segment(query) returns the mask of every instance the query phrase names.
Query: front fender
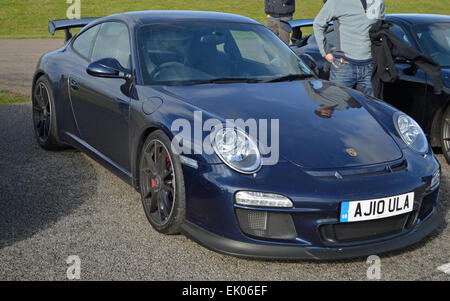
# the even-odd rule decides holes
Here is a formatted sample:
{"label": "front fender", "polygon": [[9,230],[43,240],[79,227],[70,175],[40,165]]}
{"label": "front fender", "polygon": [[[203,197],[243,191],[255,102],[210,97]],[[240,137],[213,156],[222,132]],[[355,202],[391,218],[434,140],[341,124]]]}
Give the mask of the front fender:
{"label": "front fender", "polygon": [[[141,150],[146,138],[155,130],[161,130],[172,140],[178,135],[182,136],[185,142],[191,145],[191,149],[201,149],[203,153],[194,153],[194,151],[187,153],[183,153],[183,155],[197,161],[198,164],[205,167],[212,164],[222,164],[222,162],[215,153],[209,154],[204,152],[201,144],[194,147],[196,142],[194,130],[200,133],[195,127],[194,118],[194,112],[201,112],[204,120],[213,118],[223,122],[223,120],[204,111],[196,107],[176,99],[174,99],[166,95],[156,94],[159,96],[153,96],[152,98],[156,97],[162,100],[162,104],[159,104],[157,109],[150,114],[144,112],[143,105],[145,101],[150,101],[151,98],[146,96],[141,100],[132,100],[132,108],[130,112],[130,120],[132,120],[131,131],[130,135],[131,139],[131,166],[133,177],[133,186],[138,189],[139,185],[138,180],[139,175],[138,173],[140,156]],[[186,129],[176,126],[181,119],[183,124],[189,125],[190,131]],[[209,132],[201,131],[201,142],[208,138]]]}

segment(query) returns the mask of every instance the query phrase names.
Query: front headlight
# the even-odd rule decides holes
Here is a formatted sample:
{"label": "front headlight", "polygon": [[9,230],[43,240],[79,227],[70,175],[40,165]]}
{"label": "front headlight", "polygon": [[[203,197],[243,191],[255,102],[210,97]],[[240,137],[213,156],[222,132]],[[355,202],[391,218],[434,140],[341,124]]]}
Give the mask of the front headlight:
{"label": "front headlight", "polygon": [[233,169],[239,172],[248,174],[256,172],[261,166],[261,156],[256,143],[244,132],[238,129],[232,128],[222,128],[213,132],[211,136],[211,143],[216,153],[224,163]]}
{"label": "front headlight", "polygon": [[417,152],[424,153],[428,152],[428,144],[427,139],[423,131],[416,121],[407,115],[402,113],[394,114],[394,123],[399,134],[403,141],[411,148]]}
{"label": "front headlight", "polygon": [[293,204],[291,200],[284,196],[276,194],[270,193],[259,192],[247,191],[238,191],[235,196],[235,200],[238,205],[250,206],[267,207],[273,207],[292,208]]}

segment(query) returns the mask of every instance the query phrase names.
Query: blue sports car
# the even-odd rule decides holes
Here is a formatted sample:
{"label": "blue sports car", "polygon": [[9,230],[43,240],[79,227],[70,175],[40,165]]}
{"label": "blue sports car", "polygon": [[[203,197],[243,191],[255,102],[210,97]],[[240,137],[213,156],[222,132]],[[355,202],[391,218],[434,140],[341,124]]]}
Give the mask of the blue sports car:
{"label": "blue sports car", "polygon": [[[39,61],[33,81],[33,118],[36,139],[40,146],[50,151],[69,146],[80,149],[129,183],[141,193],[144,210],[149,221],[156,230],[166,234],[183,233],[210,249],[230,255],[259,258],[298,259],[339,259],[380,253],[408,246],[421,240],[439,226],[443,219],[436,209],[440,182],[440,167],[420,127],[411,117],[386,104],[353,90],[342,88],[314,76],[303,61],[268,29],[254,20],[236,15],[205,12],[148,11],[119,14],[97,19],[57,20],[49,22],[49,31],[66,30],[66,44],[59,49],[44,55]],[[70,28],[83,27],[73,38]]]}

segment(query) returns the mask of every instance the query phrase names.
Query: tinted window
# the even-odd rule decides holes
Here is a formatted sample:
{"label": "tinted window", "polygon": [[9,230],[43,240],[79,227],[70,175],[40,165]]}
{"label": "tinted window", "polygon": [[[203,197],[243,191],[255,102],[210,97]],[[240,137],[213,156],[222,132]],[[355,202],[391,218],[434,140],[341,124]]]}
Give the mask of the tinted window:
{"label": "tinted window", "polygon": [[96,61],[105,58],[113,58],[117,59],[122,66],[127,69],[130,69],[131,65],[130,60],[130,49],[129,34],[127,26],[125,24],[116,22],[109,22],[102,24],[92,53],[92,61]]}
{"label": "tinted window", "polygon": [[415,34],[425,53],[438,63],[442,67],[450,67],[450,23],[434,23],[432,24],[420,24],[415,26],[414,29]]}
{"label": "tinted window", "polygon": [[100,27],[101,26],[96,26],[86,31],[76,38],[76,39],[73,44],[73,47],[79,54],[88,59],[90,54],[91,49],[96,35]]}
{"label": "tinted window", "polygon": [[411,46],[411,44],[406,34],[400,26],[394,24],[390,27],[390,31],[392,32],[400,39],[404,42]]}
{"label": "tinted window", "polygon": [[[264,48],[264,40],[258,35],[254,32],[242,31],[238,31],[232,30],[230,32],[237,45],[238,48],[241,55],[244,59],[251,60],[258,62],[261,62],[265,64],[270,64],[269,53],[266,51],[260,51],[261,48]],[[224,44],[222,44],[222,49]]]}
{"label": "tinted window", "polygon": [[298,57],[279,39],[274,36],[269,29],[260,25],[229,23],[194,23],[188,23],[157,24],[143,27],[138,31],[138,38],[140,63],[145,83],[149,85],[181,85],[223,78],[232,78],[260,80],[292,74],[306,74],[300,65]]}

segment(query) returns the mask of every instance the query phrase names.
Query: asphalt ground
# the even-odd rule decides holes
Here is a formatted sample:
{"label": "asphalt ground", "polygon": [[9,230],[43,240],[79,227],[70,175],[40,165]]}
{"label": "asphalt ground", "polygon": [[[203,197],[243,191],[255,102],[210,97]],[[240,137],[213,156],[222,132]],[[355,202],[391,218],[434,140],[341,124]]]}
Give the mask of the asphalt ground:
{"label": "asphalt ground", "polygon": [[[208,250],[183,236],[165,236],[152,229],[145,217],[138,193],[130,186],[82,153],[71,149],[58,152],[50,152],[40,149],[34,139],[31,118],[31,103],[0,105],[0,280],[67,280],[67,269],[72,265],[65,262],[72,254],[79,257],[81,265],[81,280],[367,280],[367,271],[370,266],[363,257],[351,260],[322,262],[308,261],[266,261],[242,259],[219,254]],[[443,167],[439,210],[445,215],[446,223],[422,242],[403,250],[381,255],[381,280],[450,280],[450,276],[437,268],[450,262],[450,232],[447,226],[449,222],[450,170],[442,155],[437,156]],[[48,40],[0,40],[0,89],[28,95],[35,66],[40,54],[57,47],[62,41]]]}

